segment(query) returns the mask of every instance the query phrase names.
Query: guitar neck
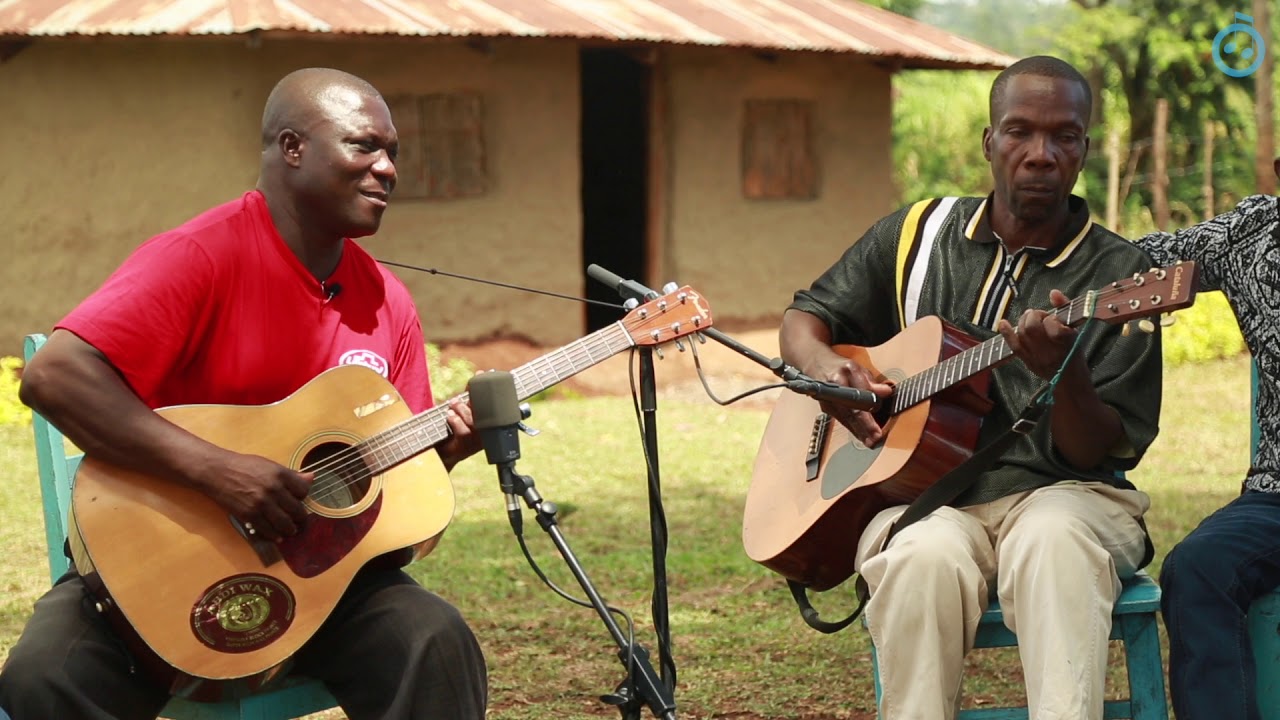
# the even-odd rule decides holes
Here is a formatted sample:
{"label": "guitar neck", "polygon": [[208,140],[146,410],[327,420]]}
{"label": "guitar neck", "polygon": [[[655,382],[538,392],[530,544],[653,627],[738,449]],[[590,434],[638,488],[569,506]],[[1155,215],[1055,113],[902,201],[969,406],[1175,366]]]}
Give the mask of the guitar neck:
{"label": "guitar neck", "polygon": [[[900,382],[894,394],[892,412],[896,414],[1003,362],[1012,356],[1012,351],[1002,335],[997,334],[985,341],[958,353],[919,373]],[[1075,327],[1094,315],[1097,293],[1089,292],[1063,306],[1049,310],[1050,314],[1069,327]]]}
{"label": "guitar neck", "polygon": [[[524,400],[635,345],[635,341],[620,321],[527,363],[511,371],[519,399]],[[375,474],[385,471],[431,448],[448,438],[450,432],[446,417],[448,405],[441,405],[429,409],[389,429],[371,436],[355,446]],[[458,397],[466,398],[468,394],[464,393]]]}

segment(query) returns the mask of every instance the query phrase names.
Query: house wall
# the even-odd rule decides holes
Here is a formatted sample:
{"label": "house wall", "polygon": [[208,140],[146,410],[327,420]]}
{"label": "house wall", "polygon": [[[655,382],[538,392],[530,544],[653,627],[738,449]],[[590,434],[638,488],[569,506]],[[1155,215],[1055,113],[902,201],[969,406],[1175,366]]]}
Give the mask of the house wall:
{"label": "house wall", "polygon": [[[17,354],[24,333],[46,330],[100,283],[144,239],[253,187],[257,177],[261,110],[271,86],[288,71],[312,65],[339,67],[368,79],[387,96],[468,90],[483,94],[489,186],[485,196],[449,201],[393,200],[378,235],[363,242],[376,257],[534,286],[568,294],[581,294],[578,148],[577,48],[568,42],[511,42],[473,48],[461,42],[271,40],[252,48],[244,39],[183,38],[38,41],[0,66],[0,153],[11,165],[0,177],[0,212],[11,234],[8,262],[0,264],[0,354]],[[581,308],[454,279],[397,269],[421,306],[427,338],[445,340],[505,334],[555,341],[576,338],[582,330]]]}
{"label": "house wall", "polygon": [[[11,235],[7,262],[0,263],[0,354],[18,354],[22,334],[45,330],[100,284],[138,243],[252,187],[257,176],[261,106],[274,82],[295,68],[318,65],[338,67],[367,78],[387,96],[465,90],[483,94],[488,191],[480,197],[443,201],[393,199],[380,232],[363,243],[379,258],[582,295],[579,145],[578,44],[571,41],[504,40],[470,45],[464,41],[381,38],[374,40],[204,38],[41,39],[0,65],[0,153],[10,165],[0,176],[0,212]],[[889,73],[856,58],[831,54],[781,54],[766,60],[748,51],[666,45],[657,52],[662,141],[655,255],[661,262],[648,280],[690,283],[707,296],[722,326],[776,321],[793,291],[817,275],[876,218],[891,209]],[[497,335],[527,337],[542,343],[568,342],[583,334],[583,308],[563,301],[398,269],[421,307],[429,340],[474,340]],[[743,100],[768,97],[813,99],[815,148],[820,170],[820,195],[808,201],[748,201],[742,195],[739,163]]]}
{"label": "house wall", "polygon": [[[717,48],[673,47],[667,51],[668,102],[673,111],[669,126],[670,180],[667,245],[663,252],[664,269],[670,278],[692,286],[709,299],[714,316],[726,327],[776,323],[797,288],[806,287],[875,221],[893,209],[894,197],[891,149],[890,73],[860,58],[822,53],[763,55]],[[744,104],[747,99],[801,99],[813,102],[813,150],[819,169],[817,198],[804,200],[751,200],[744,197],[740,168]]]}

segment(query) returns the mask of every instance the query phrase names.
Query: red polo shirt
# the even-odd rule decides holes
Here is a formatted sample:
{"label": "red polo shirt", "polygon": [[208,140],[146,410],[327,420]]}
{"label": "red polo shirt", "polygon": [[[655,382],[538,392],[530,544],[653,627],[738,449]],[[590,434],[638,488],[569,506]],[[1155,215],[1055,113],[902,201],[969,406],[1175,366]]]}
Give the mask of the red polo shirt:
{"label": "red polo shirt", "polygon": [[[341,364],[356,363],[372,367],[392,382],[415,414],[432,405],[422,332],[413,300],[404,285],[352,240],[347,240],[338,267],[323,285],[310,274],[277,233],[261,193],[252,191],[145,242],[99,288],[57,325],[74,333],[104,353],[140,397],[151,407],[204,403],[256,405],[279,401],[325,370]],[[341,290],[330,298],[335,283]]]}

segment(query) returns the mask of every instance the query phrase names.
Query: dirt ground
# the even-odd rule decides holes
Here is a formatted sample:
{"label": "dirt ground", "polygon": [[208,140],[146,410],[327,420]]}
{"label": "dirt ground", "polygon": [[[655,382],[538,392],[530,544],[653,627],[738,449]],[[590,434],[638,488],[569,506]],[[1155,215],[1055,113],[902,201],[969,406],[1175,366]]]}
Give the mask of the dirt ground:
{"label": "dirt ground", "polygon": [[[697,356],[712,391],[723,400],[743,391],[777,380],[772,373],[736,351],[709,338],[705,343],[697,343]],[[442,344],[441,351],[443,361],[460,357],[472,362],[478,370],[510,370],[553,351],[558,347],[544,347],[520,340],[499,339],[477,343]],[[654,371],[659,397],[695,400],[706,398],[706,392],[699,381],[691,343],[698,342],[686,337],[683,352],[671,343],[661,346],[662,358],[655,356]],[[562,385],[585,396],[630,394],[629,368],[630,352],[624,351],[564,381]],[[778,356],[777,328],[771,327],[727,334],[740,343],[769,358]],[[769,407],[777,396],[777,389],[755,394],[734,406]]]}

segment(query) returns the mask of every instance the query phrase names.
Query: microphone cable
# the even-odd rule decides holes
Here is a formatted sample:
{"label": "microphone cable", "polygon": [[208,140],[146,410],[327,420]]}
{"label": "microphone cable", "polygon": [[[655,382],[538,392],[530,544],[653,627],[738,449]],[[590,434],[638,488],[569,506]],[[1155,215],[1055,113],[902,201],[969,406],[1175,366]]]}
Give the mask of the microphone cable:
{"label": "microphone cable", "polygon": [[548,296],[588,304],[592,304],[620,310],[626,310],[624,306],[620,304],[558,293],[551,291],[497,281],[440,270],[436,268],[429,268],[382,259],[375,259],[380,264],[402,268],[434,275],[438,275],[509,289]]}
{"label": "microphone cable", "polygon": [[[375,258],[380,264],[484,284],[492,286],[626,311],[626,307],[622,304],[563,294],[551,291],[445,271],[406,263]],[[532,556],[522,531],[517,530],[516,535],[521,550],[530,566],[542,582],[554,592],[569,602],[591,609],[595,608],[591,603],[574,597],[556,585],[544,572]],[[642,436],[644,425],[640,408],[634,360],[638,355],[637,347],[632,346],[631,351],[632,366],[629,373],[633,403],[642,437],[641,445],[647,469],[646,478],[652,478],[653,464]],[[628,647],[626,660],[627,678],[624,683],[631,687],[634,674],[635,627],[633,619],[625,610],[606,604],[606,610],[624,618],[627,627]],[[659,632],[658,652],[661,664],[670,668],[672,677],[662,679],[669,684],[669,689],[674,686],[674,663],[664,627]],[[665,557],[667,538],[667,527],[665,511],[661,504],[651,505],[654,524],[661,539],[661,552]],[[658,547],[652,551],[658,553]]]}

